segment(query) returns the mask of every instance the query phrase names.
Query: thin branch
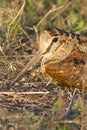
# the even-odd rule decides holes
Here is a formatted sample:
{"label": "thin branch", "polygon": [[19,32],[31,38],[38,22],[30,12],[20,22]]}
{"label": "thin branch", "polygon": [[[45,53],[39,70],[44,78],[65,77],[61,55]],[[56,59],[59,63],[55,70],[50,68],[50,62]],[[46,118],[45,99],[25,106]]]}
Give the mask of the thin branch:
{"label": "thin branch", "polygon": [[70,102],[68,108],[66,109],[66,113],[63,117],[63,119],[67,118],[68,115],[71,109],[71,107],[73,103],[73,101],[75,97],[77,90],[77,88],[75,88]]}
{"label": "thin branch", "polygon": [[52,9],[48,11],[46,15],[40,20],[36,26],[38,28],[39,25],[52,13],[56,11],[60,11],[58,13],[60,14],[64,12],[71,4],[71,2],[68,2],[67,5],[65,1],[65,5],[56,7],[53,7]]}
{"label": "thin branch", "polygon": [[41,91],[37,92],[0,92],[0,95],[15,95],[13,96],[18,95],[30,95],[43,94],[49,94],[49,91],[43,92],[45,91]]}
{"label": "thin branch", "polygon": [[5,56],[0,56],[0,60],[2,58],[13,58],[11,57],[16,58],[21,58],[19,57],[23,58],[25,57],[26,58],[30,58],[34,56],[32,55],[7,55]]}
{"label": "thin branch", "polygon": [[32,39],[30,37],[28,33],[27,35],[27,33],[21,26],[20,28],[22,31],[27,37],[31,43],[33,43]]}

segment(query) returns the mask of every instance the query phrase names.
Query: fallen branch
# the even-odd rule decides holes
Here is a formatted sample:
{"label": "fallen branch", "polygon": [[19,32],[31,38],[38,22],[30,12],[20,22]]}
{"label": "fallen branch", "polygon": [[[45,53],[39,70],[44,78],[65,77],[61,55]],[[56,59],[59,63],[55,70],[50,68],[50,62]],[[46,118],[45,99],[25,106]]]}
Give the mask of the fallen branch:
{"label": "fallen branch", "polygon": [[49,92],[50,91],[43,92],[45,91],[41,91],[37,92],[0,92],[0,95],[6,94],[4,95],[28,95],[29,93],[29,95],[42,94],[48,94]]}

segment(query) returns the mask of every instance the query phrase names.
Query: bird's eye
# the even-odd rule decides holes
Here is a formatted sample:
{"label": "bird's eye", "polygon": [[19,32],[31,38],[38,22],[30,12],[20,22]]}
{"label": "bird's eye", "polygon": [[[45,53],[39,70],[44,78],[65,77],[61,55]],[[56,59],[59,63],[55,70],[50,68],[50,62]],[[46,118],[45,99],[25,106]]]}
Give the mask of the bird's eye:
{"label": "bird's eye", "polygon": [[58,38],[56,36],[54,39],[53,37],[53,42],[57,42],[58,40]]}

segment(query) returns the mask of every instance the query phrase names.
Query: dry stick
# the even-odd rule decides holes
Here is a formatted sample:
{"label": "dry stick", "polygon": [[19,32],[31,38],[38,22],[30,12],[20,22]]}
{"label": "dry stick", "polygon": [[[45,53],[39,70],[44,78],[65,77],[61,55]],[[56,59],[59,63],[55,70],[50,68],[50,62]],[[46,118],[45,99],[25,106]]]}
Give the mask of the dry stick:
{"label": "dry stick", "polygon": [[[72,123],[80,125],[81,121],[78,119],[74,119],[72,120],[61,120],[60,123],[61,123],[65,124],[63,123],[70,124],[74,124]],[[58,123],[58,122],[57,121],[57,123]]]}
{"label": "dry stick", "polygon": [[75,88],[70,102],[68,107],[66,111],[66,114],[62,117],[63,119],[67,118],[68,115],[71,109],[71,107],[73,103],[73,101],[75,97],[77,90],[77,88]]}
{"label": "dry stick", "polygon": [[20,95],[28,95],[31,94],[29,95],[40,94],[48,94],[49,92],[50,91],[43,92],[45,91],[40,91],[38,92],[0,92],[0,95],[17,95],[15,96]]}
{"label": "dry stick", "polygon": [[73,124],[74,123],[80,125],[80,123],[81,123],[79,119],[75,119],[71,120],[60,120],[47,122],[44,122],[44,124],[48,125],[53,124],[51,125],[56,125],[57,123],[57,125],[61,123],[62,124],[66,124],[64,123],[69,124]]}
{"label": "dry stick", "polygon": [[29,69],[33,66],[31,65],[34,65],[38,60],[39,62],[39,60],[42,56],[39,51],[38,51],[34,57],[28,62],[24,68],[13,81],[11,84],[11,87],[19,78],[20,77]]}
{"label": "dry stick", "polygon": [[26,55],[27,54],[23,55],[10,55],[2,56],[1,54],[0,59],[3,58],[1,59],[6,58],[30,58],[34,55],[28,55],[30,54]]}

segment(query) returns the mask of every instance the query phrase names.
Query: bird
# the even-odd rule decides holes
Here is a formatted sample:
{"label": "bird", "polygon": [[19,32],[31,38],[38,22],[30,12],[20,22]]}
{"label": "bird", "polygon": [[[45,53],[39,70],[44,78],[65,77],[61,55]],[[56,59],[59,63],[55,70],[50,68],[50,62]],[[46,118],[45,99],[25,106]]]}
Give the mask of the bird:
{"label": "bird", "polygon": [[39,43],[39,51],[34,56],[27,64],[24,68],[18,75],[14,80],[11,85],[15,83],[28,69],[40,59],[41,59],[41,66],[42,74],[46,77],[54,79],[57,83],[67,87],[70,88],[76,88],[80,89],[84,88],[81,86],[84,86],[87,90],[87,35],[85,34],[77,34],[70,32],[65,31],[65,30],[54,27],[50,27],[50,28],[43,29],[45,30],[40,34]]}
{"label": "bird", "polygon": [[40,40],[39,44],[40,52],[43,56],[41,64],[42,72],[45,75],[49,77],[54,79],[57,83],[63,85],[61,86],[66,86],[69,88],[77,88],[81,90],[84,86],[85,89],[87,89],[87,35],[85,34],[75,34],[71,32],[67,32],[61,29],[55,27],[51,27],[46,29],[41,33]]}

